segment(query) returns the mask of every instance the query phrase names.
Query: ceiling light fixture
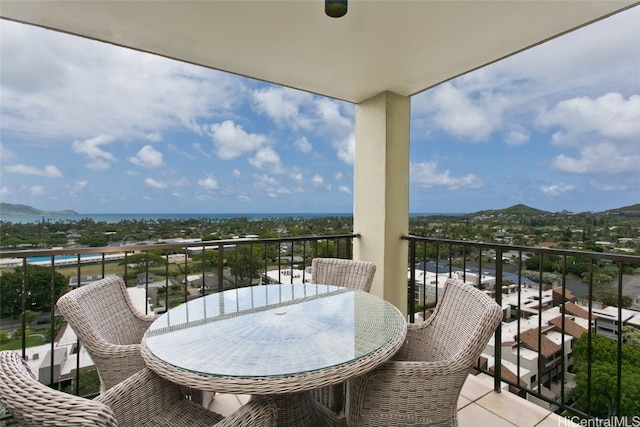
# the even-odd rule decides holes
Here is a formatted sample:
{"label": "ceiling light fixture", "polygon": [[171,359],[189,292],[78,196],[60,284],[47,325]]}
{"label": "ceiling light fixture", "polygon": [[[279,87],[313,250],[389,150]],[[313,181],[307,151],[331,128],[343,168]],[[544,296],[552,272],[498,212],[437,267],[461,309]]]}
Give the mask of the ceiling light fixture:
{"label": "ceiling light fixture", "polygon": [[325,13],[330,17],[334,18],[338,18],[344,16],[347,12],[347,0],[325,0]]}

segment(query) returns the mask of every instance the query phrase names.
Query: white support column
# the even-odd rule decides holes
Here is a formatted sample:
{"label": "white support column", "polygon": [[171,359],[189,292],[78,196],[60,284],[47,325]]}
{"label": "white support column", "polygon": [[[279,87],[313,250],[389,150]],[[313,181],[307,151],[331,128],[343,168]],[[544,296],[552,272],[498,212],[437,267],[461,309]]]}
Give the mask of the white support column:
{"label": "white support column", "polygon": [[371,292],[392,303],[406,314],[407,310],[407,264],[408,246],[407,241],[399,239],[402,234],[408,234],[409,196],[409,154],[410,98],[390,92],[385,92],[356,105],[355,128],[354,195],[354,231],[362,236],[354,242],[354,259],[370,261],[376,264],[377,269]]}

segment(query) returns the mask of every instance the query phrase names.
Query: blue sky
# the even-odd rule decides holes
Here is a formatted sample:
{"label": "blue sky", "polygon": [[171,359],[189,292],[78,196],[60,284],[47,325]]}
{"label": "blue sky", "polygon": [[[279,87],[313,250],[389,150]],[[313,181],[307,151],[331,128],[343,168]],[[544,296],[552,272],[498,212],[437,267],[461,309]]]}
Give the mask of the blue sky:
{"label": "blue sky", "polygon": [[[353,202],[354,105],[35,27],[0,20],[0,201],[30,205],[43,210],[73,209],[81,213],[352,213]],[[550,211],[597,211],[640,203],[640,6],[624,12],[412,97],[410,212],[466,212],[504,208],[519,203]]]}

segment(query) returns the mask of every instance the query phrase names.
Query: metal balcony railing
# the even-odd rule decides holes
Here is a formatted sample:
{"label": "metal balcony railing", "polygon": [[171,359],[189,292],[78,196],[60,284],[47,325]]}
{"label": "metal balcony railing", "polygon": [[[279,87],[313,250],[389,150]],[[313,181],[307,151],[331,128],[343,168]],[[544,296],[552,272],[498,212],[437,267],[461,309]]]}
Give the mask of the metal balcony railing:
{"label": "metal balcony railing", "polygon": [[[606,322],[615,325],[615,350],[610,361],[615,365],[614,386],[608,416],[633,416],[624,410],[621,393],[625,378],[623,366],[623,327],[627,320],[635,319],[635,327],[640,327],[640,312],[622,308],[631,303],[637,310],[640,294],[629,297],[625,293],[623,277],[640,269],[640,256],[486,243],[412,236],[404,236],[409,243],[408,289],[410,321],[426,316],[428,309],[438,300],[438,293],[447,277],[455,276],[487,290],[504,309],[503,325],[497,329],[487,351],[492,353],[493,365],[489,373],[488,360],[478,364],[478,369],[494,376],[494,389],[500,392],[501,382],[507,383],[510,389],[523,397],[548,404],[551,411],[578,416],[584,419],[601,417],[602,408],[596,403],[596,387],[602,388],[593,375],[597,349],[594,342],[599,331],[596,327],[598,320],[612,317],[624,321]],[[571,391],[573,387],[573,346],[578,337],[572,336],[568,325],[580,320],[584,327],[589,357],[586,363],[586,391],[581,394],[579,405]],[[526,337],[526,330],[537,331],[533,342]],[[548,322],[554,313],[559,313],[559,320]],[[549,347],[554,347],[557,353],[546,354]],[[547,332],[552,332],[556,335],[548,340]],[[581,305],[575,310],[573,300]],[[605,297],[606,305],[597,300]],[[533,366],[524,364],[535,359]],[[507,363],[512,368],[505,373]],[[582,314],[586,319],[578,319]]]}
{"label": "metal balcony railing", "polygon": [[[146,313],[153,307],[158,312],[192,298],[227,289],[267,282],[290,283],[311,279],[307,268],[314,257],[352,258],[352,239],[359,237],[355,234],[337,234],[332,235],[260,239],[251,238],[165,244],[90,248],[0,252],[5,274],[20,274],[18,289],[13,288],[9,306],[0,307],[1,330],[8,338],[17,337],[12,341],[21,340],[15,351],[21,351],[23,358],[27,358],[28,332],[32,325],[27,320],[29,311],[42,313],[37,320],[38,328],[50,341],[47,364],[55,366],[55,336],[62,322],[55,310],[55,303],[62,293],[73,287],[114,274],[122,276],[130,287],[144,287],[146,301],[153,303],[144,305]],[[72,388],[80,395],[80,343],[76,342],[75,350],[78,354]],[[61,385],[52,367],[43,382]],[[32,274],[34,265],[46,270],[44,281],[41,273],[36,280]],[[60,287],[60,271],[65,271],[65,287]],[[160,277],[165,285],[159,287],[155,277]],[[0,426],[7,416],[2,416],[0,407]]]}
{"label": "metal balcony railing", "polygon": [[[581,298],[588,349],[591,353],[596,335],[600,305],[596,298],[606,270],[613,282],[613,317],[626,320],[629,311],[622,308],[629,300],[624,294],[623,277],[627,270],[640,268],[640,257],[634,256],[429,238],[403,235],[409,246],[408,273],[408,305],[409,321],[414,322],[425,317],[430,306],[434,305],[446,278],[455,276],[487,290],[503,307],[505,315],[502,328],[498,328],[477,369],[495,377],[495,390],[500,391],[501,382],[509,385],[510,390],[526,398],[548,404],[551,411],[587,418],[596,418],[593,364],[588,360],[585,404],[577,407],[571,394],[574,357],[572,350],[576,341],[568,327],[577,317],[569,312],[575,298],[566,299],[572,289],[577,301]],[[21,341],[18,349],[26,357],[28,323],[26,314],[32,307],[34,293],[46,293],[49,307],[54,307],[60,291],[56,286],[57,274],[63,270],[71,283],[81,284],[90,270],[94,280],[110,274],[122,274],[129,286],[143,286],[147,300],[152,299],[153,308],[168,308],[191,298],[226,289],[271,281],[283,283],[309,280],[307,269],[314,257],[352,258],[353,233],[332,235],[265,239],[234,239],[189,243],[50,250],[1,252],[0,259],[15,261],[10,271],[21,272],[21,288],[16,290],[13,312],[2,309],[2,330],[12,329],[16,320]],[[612,322],[607,323],[616,326],[615,385],[612,414],[623,415],[621,392],[623,384],[623,321]],[[54,365],[54,337],[59,320],[54,310],[49,310],[38,319],[48,327],[51,340],[50,365]],[[44,289],[34,289],[30,280],[30,266],[35,263],[45,267],[50,278]],[[80,363],[78,358],[73,384],[76,394],[80,394]],[[154,276],[162,277],[164,292],[150,287]],[[552,325],[546,313],[553,309],[564,315]],[[551,340],[556,347],[547,353],[548,333],[555,334]],[[57,383],[51,368],[49,383]],[[556,271],[548,272],[551,260]],[[536,333],[532,340],[527,331]]]}

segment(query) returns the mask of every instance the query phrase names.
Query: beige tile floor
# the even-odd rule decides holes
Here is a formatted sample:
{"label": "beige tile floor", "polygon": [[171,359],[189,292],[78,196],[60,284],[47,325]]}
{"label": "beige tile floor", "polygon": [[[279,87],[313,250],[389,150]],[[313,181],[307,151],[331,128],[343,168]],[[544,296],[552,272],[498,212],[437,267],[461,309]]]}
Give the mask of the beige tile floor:
{"label": "beige tile floor", "polygon": [[[567,420],[505,390],[500,393],[493,392],[493,378],[482,374],[477,376],[469,375],[462,390],[458,403],[458,415],[460,427],[482,427],[486,426],[499,427],[572,427],[579,426]],[[236,410],[242,405],[247,402],[249,397],[244,395],[216,394],[209,405],[209,409],[226,416]]]}

